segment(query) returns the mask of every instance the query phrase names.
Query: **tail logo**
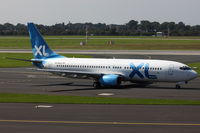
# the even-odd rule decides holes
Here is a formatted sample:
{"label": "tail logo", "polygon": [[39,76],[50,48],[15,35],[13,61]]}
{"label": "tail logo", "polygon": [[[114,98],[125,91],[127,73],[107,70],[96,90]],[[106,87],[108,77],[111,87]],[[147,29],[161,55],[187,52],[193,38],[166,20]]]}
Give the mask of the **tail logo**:
{"label": "tail logo", "polygon": [[46,51],[45,45],[39,45],[39,48],[36,44],[35,47],[36,51],[35,54],[36,57],[39,53],[40,56],[48,56],[48,52],[47,54]]}

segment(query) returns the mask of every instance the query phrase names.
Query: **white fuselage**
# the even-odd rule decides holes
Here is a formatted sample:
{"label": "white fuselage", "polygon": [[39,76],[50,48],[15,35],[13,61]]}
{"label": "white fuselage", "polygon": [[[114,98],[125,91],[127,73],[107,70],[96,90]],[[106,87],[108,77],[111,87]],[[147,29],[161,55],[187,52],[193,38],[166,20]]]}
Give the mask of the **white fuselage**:
{"label": "white fuselage", "polygon": [[[36,26],[32,23],[28,23],[28,29],[30,37],[32,50],[34,58],[28,61],[33,63],[36,67],[41,68],[37,70],[39,70],[58,74],[64,76],[68,77],[81,78],[91,78],[95,80],[93,85],[96,89],[102,86],[119,86],[121,83],[121,81],[129,81],[139,83],[146,82],[143,84],[148,84],[154,82],[177,82],[176,88],[180,88],[179,82],[183,82],[187,83],[187,81],[191,80],[197,77],[197,73],[186,65],[178,62],[161,60],[155,60],[133,59],[105,59],[73,58],[67,58],[52,51],[41,35],[39,31]],[[28,60],[18,59],[19,60],[27,61]]]}
{"label": "white fuselage", "polygon": [[92,58],[94,59],[86,58],[53,58],[51,59],[46,59],[43,64],[45,69],[67,70],[73,71],[77,72],[82,71],[90,73],[109,74],[114,74],[123,76],[127,81],[138,82],[142,81],[147,82],[179,82],[188,81],[193,79],[197,77],[197,73],[193,70],[189,69],[185,70],[179,68],[184,67],[188,65],[173,61],[160,60],[156,60],[134,59],[102,59]]}

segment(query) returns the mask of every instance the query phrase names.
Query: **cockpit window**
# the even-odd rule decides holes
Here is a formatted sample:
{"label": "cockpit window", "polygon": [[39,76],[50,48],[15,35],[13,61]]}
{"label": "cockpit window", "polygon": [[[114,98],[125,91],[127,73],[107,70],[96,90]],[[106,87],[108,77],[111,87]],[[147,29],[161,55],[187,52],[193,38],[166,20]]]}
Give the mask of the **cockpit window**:
{"label": "cockpit window", "polygon": [[187,66],[182,66],[184,67],[180,67],[180,70],[191,70],[191,68]]}

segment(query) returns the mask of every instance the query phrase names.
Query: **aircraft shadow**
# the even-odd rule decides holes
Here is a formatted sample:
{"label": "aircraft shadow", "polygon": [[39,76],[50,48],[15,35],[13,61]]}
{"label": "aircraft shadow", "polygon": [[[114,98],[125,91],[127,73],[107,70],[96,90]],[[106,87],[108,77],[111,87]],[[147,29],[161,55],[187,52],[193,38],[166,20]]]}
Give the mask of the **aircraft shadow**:
{"label": "aircraft shadow", "polygon": [[65,89],[59,90],[49,91],[52,92],[66,92],[75,91],[79,91],[94,90],[100,90],[115,89],[129,89],[133,88],[129,86],[128,88],[128,86],[124,87],[123,86],[117,87],[108,87],[94,88],[90,85],[69,85],[67,86],[80,87],[86,86],[85,87],[87,86],[87,88],[80,88],[76,89],[78,88],[72,89]]}
{"label": "aircraft shadow", "polygon": [[[176,88],[164,87],[154,87],[146,85],[135,84],[123,85],[122,85],[118,87],[108,87],[94,88],[90,85],[81,85],[75,84],[71,84],[66,86],[81,87],[86,86],[90,88],[86,88],[72,89],[65,89],[59,90],[49,91],[52,92],[66,92],[75,91],[79,91],[94,90],[106,90],[111,89],[118,90],[133,89],[174,89]],[[190,88],[189,88],[190,90],[192,89]],[[196,91],[196,88],[195,89]]]}
{"label": "aircraft shadow", "polygon": [[87,85],[77,84],[73,84],[73,82],[69,82],[71,83],[60,83],[54,84],[38,85],[35,86],[58,86],[79,87],[83,87],[81,88],[68,89],[64,89],[49,91],[50,92],[63,92],[78,91],[95,90],[103,90],[114,89],[118,90],[131,89],[162,89],[179,90],[199,90],[200,92],[200,89],[198,88],[182,88],[178,89],[171,87],[165,87],[153,85],[149,85],[135,84],[122,85],[118,87],[107,87],[95,88],[94,89],[92,85]]}
{"label": "aircraft shadow", "polygon": [[176,89],[178,88],[172,87],[167,86],[169,87],[158,86],[154,85],[150,85],[144,88],[140,88],[143,89],[147,89],[145,88],[154,89],[166,89],[170,90],[168,89],[173,90],[199,90],[200,92],[200,88],[196,88],[192,87],[188,88],[189,87],[185,88],[183,85],[182,88]]}

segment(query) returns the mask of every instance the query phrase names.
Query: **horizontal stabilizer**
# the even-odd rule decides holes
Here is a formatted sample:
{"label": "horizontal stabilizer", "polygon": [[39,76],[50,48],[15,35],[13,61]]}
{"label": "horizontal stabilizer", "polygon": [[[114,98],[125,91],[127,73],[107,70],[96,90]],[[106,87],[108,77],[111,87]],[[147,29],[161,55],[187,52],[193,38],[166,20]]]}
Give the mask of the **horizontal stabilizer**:
{"label": "horizontal stabilizer", "polygon": [[15,60],[23,61],[37,63],[42,63],[42,60],[33,60],[35,59],[30,60],[26,59],[22,59],[14,58],[6,57],[6,59]]}

